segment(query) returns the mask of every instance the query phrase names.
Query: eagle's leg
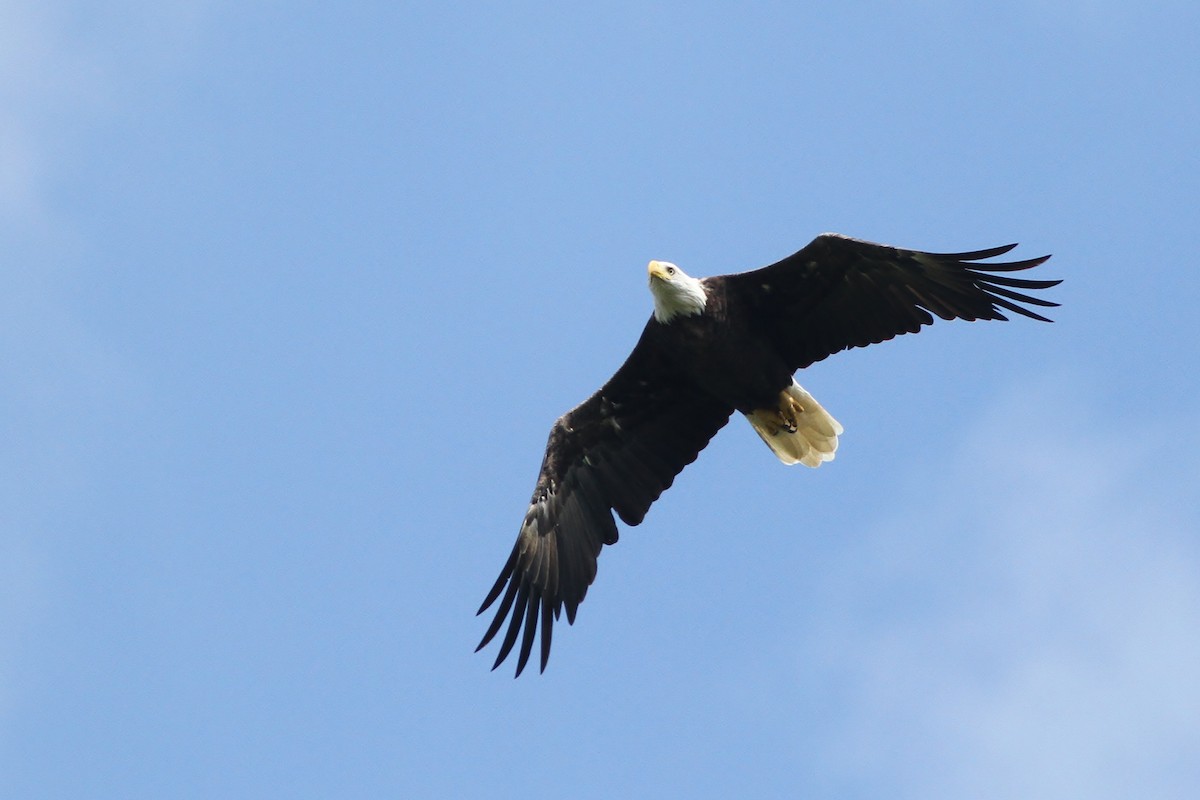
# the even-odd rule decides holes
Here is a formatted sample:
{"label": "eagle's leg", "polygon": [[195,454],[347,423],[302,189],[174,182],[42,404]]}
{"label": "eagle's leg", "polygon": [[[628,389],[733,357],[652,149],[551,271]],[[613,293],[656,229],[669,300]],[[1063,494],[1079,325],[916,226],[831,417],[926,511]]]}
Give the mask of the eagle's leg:
{"label": "eagle's leg", "polygon": [[785,427],[789,433],[795,433],[798,429],[800,416],[805,410],[804,406],[790,393],[786,389],[780,393],[780,415],[785,421]]}
{"label": "eagle's leg", "polygon": [[779,394],[777,407],[764,409],[755,412],[757,417],[767,423],[768,429],[771,435],[777,435],[782,432],[793,434],[797,432],[799,425],[799,417],[805,410],[803,405],[788,391],[784,390]]}

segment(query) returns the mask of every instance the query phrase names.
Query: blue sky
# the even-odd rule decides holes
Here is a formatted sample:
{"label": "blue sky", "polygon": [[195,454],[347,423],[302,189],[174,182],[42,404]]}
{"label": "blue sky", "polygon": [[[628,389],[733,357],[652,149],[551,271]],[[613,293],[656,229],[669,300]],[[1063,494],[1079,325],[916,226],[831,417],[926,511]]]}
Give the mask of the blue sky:
{"label": "blue sky", "polygon": [[[1189,798],[1200,783],[1200,432],[1195,231],[1200,190],[1200,10],[1187,2],[856,3],[820,11],[787,4],[471,4],[69,3],[0,2],[0,389],[0,796],[17,798],[472,797]],[[473,614],[511,548],[553,419],[592,392],[623,360],[650,311],[644,264],[666,258],[699,276],[755,268],[788,254],[824,230],[937,251],[1021,241],[1020,257],[1055,253],[1042,274],[1063,279],[1054,323],[950,324],[818,364],[800,379],[847,428],[837,460],[817,471],[780,466],[744,422],[735,419],[635,529],[623,527],[573,628],[561,627],[547,673],[517,679],[472,650],[487,623]]]}

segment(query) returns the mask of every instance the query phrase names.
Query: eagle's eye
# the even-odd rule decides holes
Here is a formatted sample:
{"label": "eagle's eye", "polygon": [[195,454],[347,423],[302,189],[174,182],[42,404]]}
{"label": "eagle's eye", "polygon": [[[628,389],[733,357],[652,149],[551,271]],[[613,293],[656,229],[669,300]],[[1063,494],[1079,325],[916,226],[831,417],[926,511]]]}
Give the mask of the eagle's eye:
{"label": "eagle's eye", "polygon": [[668,275],[673,276],[676,272],[676,268],[673,266],[667,266],[666,271]]}

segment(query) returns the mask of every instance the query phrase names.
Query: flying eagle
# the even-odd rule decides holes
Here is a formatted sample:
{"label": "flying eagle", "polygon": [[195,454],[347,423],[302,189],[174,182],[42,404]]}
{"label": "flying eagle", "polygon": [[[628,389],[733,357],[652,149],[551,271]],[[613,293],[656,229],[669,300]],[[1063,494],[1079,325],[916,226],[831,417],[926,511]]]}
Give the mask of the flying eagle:
{"label": "flying eagle", "polygon": [[540,666],[546,669],[554,623],[564,608],[570,624],[595,577],[600,549],[619,540],[613,511],[628,525],[638,525],[652,504],[737,410],[783,463],[816,467],[834,457],[843,428],[793,377],[793,373],[842,350],[881,342],[933,323],[933,319],[1006,320],[1001,308],[1039,321],[1051,321],[1021,304],[1048,307],[1059,305],[1015,290],[1043,290],[1061,281],[1018,278],[1008,274],[1037,267],[1050,256],[1012,262],[979,263],[1011,251],[1016,244],[962,253],[930,253],[903,249],[825,233],[798,252],[774,264],[751,272],[696,279],[669,262],[650,261],[647,269],[655,308],[630,356],[605,385],[553,424],[530,505],[511,554],[477,614],[501,600],[477,651],[487,645],[510,619],[493,670],[507,658],[521,633],[516,675],[526,667],[540,622]]}

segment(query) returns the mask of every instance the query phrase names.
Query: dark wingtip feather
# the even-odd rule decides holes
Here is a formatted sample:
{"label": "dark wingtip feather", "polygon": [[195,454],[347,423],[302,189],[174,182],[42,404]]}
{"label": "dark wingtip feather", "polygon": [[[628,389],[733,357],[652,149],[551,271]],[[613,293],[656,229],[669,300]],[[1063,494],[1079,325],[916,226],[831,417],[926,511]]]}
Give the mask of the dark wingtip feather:
{"label": "dark wingtip feather", "polygon": [[557,613],[553,614],[551,612],[549,599],[543,600],[540,657],[540,664],[539,673],[544,673],[550,653],[553,625]]}
{"label": "dark wingtip feather", "polygon": [[972,270],[986,283],[1022,289],[1047,289],[1062,283],[1062,279],[1049,279],[1045,280],[1016,278],[1004,275],[992,274],[981,269]]}
{"label": "dark wingtip feather", "polygon": [[987,263],[972,263],[965,265],[972,269],[981,270],[985,270],[989,272],[1008,272],[1021,271],[1031,269],[1046,263],[1052,256],[1048,254],[1040,257],[1018,261],[1009,262]]}
{"label": "dark wingtip feather", "polygon": [[506,563],[500,572],[499,576],[476,613],[477,616],[483,613],[497,598],[512,575],[519,555],[519,545],[514,547]]}
{"label": "dark wingtip feather", "polygon": [[1022,302],[1043,307],[1059,307],[1059,303],[1036,297],[996,286],[987,286],[989,292],[1018,302]]}
{"label": "dark wingtip feather", "polygon": [[517,581],[510,581],[509,587],[496,611],[494,617],[476,650],[476,653],[489,643],[498,632],[505,619],[512,604],[518,588]]}
{"label": "dark wingtip feather", "polygon": [[521,623],[525,616],[529,598],[527,589],[521,588],[517,593],[509,624],[499,650],[493,669],[499,666],[508,656],[516,642],[517,635],[520,631]]}
{"label": "dark wingtip feather", "polygon": [[[1050,323],[1054,321],[1033,311],[1010,301],[995,296],[992,301],[997,305],[1016,313],[1035,320]],[[1001,315],[1000,319],[1006,319]],[[1056,306],[1059,304],[1050,304]]]}
{"label": "dark wingtip feather", "polygon": [[1009,252],[1017,247],[1018,242],[980,250],[954,253],[943,253],[929,254],[940,259],[946,259],[960,261],[977,261],[1002,255]]}
{"label": "dark wingtip feather", "polygon": [[518,658],[518,663],[514,677],[519,677],[527,664],[531,653],[533,641],[537,628],[538,615],[541,603],[535,592],[535,596],[528,599],[525,611],[524,631]]}
{"label": "dark wingtip feather", "polygon": [[[1050,323],[1052,320],[1020,304],[1024,303],[1041,307],[1059,307],[1059,303],[1017,292],[1013,288],[1040,290],[1053,287],[1062,283],[1062,279],[1026,279],[994,274],[1021,271],[1036,267],[1051,259],[1051,254],[1043,256],[1014,262],[964,264],[980,286],[988,293],[994,305],[1035,320]],[[1015,245],[1007,246],[966,254],[956,254],[963,261],[976,261],[1004,253],[1012,249]]]}

